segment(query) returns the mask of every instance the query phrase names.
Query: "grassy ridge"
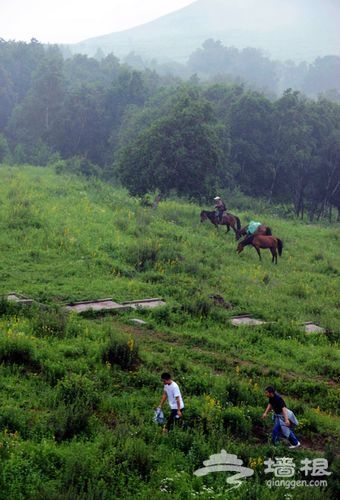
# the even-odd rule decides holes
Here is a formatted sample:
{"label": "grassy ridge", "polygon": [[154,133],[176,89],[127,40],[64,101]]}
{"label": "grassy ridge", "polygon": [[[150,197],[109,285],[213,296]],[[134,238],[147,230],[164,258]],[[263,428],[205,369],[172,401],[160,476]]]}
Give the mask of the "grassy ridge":
{"label": "grassy ridge", "polygon": [[[18,292],[50,305],[46,311],[18,310],[5,303],[1,305],[0,343],[2,407],[0,418],[3,498],[162,498],[171,493],[173,499],[194,496],[216,498],[225,491],[225,477],[196,478],[193,473],[210,455],[226,448],[255,469],[255,477],[229,498],[283,498],[284,488],[268,489],[262,460],[289,453],[284,445],[275,450],[266,442],[271,423],[259,419],[266,402],[263,396],[263,385],[275,383],[301,419],[298,432],[305,446],[292,457],[327,457],[332,473],[327,491],[313,490],[314,498],[332,498],[336,490],[339,391],[338,393],[339,355],[337,340],[340,329],[340,230],[338,226],[307,225],[299,221],[280,219],[272,215],[236,212],[244,224],[255,218],[271,226],[275,234],[284,240],[284,250],[277,266],[272,265],[269,252],[263,251],[261,264],[254,250],[249,248],[237,256],[234,235],[199,221],[199,206],[174,200],[163,201],[156,210],[141,206],[139,200],[128,197],[125,192],[100,183],[59,176],[49,169],[0,167],[0,205],[1,293]],[[153,409],[160,397],[159,373],[167,368],[181,385],[186,400],[186,427],[164,436],[152,422]],[[124,313],[114,317],[81,318],[66,315],[59,305],[69,301],[110,297],[120,301],[162,296],[168,305],[160,309]],[[230,316],[247,311],[268,322],[260,327],[231,327]],[[311,320],[327,328],[325,335],[303,333],[301,322]],[[216,305],[210,296],[219,295],[233,305],[232,309]],[[146,320],[146,327],[133,326],[130,320],[136,317]],[[296,498],[308,498],[308,489],[300,489]]]}

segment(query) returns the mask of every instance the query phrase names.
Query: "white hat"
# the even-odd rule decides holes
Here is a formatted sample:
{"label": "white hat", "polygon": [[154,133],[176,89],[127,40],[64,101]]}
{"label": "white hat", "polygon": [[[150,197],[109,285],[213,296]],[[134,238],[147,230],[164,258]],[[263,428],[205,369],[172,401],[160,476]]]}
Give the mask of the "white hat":
{"label": "white hat", "polygon": [[217,200],[215,201],[222,199],[218,196],[217,196],[213,199],[215,200]]}

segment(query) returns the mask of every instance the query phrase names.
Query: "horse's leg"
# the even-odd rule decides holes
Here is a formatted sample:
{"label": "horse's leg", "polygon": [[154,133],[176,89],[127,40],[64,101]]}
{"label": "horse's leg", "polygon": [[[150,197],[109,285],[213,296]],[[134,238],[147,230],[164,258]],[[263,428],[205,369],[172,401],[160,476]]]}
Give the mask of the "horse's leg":
{"label": "horse's leg", "polygon": [[275,248],[270,248],[270,249],[272,256],[272,263],[276,262],[274,263],[277,264],[277,252]]}
{"label": "horse's leg", "polygon": [[227,234],[230,230],[230,225],[226,223],[227,228],[227,232],[226,230]]}
{"label": "horse's leg", "polygon": [[256,250],[259,257],[260,262],[262,260],[260,252],[260,249],[256,246],[253,245]]}

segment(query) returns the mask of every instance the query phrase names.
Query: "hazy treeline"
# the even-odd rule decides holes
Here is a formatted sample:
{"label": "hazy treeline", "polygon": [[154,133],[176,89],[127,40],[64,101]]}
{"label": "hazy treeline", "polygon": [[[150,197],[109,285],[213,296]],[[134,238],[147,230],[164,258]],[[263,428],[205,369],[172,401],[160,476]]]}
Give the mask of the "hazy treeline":
{"label": "hazy treeline", "polygon": [[332,101],[340,103],[340,57],[335,55],[328,55],[316,58],[311,64],[304,61],[298,62],[290,60],[285,61],[273,60],[267,56],[259,49],[248,47],[242,49],[224,46],[220,40],[207,39],[202,46],[193,52],[186,63],[182,64],[177,62],[159,63],[153,60],[147,61],[134,52],[127,55],[123,60],[136,69],[151,68],[161,74],[172,74],[182,78],[186,78],[195,73],[202,81],[217,82],[241,83],[272,96],[278,96],[286,89],[291,87],[312,98],[316,98],[321,94]]}
{"label": "hazy treeline", "polygon": [[123,64],[112,54],[100,59],[79,55],[65,59],[57,46],[45,47],[35,40],[30,43],[0,41],[0,162],[45,165],[53,162],[60,168],[121,182],[134,195],[157,190],[166,195],[171,192],[201,201],[211,197],[217,190],[238,189],[245,194],[265,198],[271,202],[291,203],[296,214],[302,217],[306,210],[311,217],[323,214],[333,206],[340,210],[340,105],[323,97],[313,100],[295,90],[287,89],[276,99],[243,84],[227,83],[202,83],[195,75],[185,81],[170,75],[161,75],[149,69],[137,70]]}

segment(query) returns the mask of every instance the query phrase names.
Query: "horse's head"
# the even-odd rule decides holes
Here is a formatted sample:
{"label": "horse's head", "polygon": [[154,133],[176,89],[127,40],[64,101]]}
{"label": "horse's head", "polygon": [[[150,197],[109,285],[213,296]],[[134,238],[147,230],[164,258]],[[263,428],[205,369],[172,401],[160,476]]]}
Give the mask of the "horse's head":
{"label": "horse's head", "polygon": [[238,254],[242,252],[244,250],[244,246],[243,246],[242,242],[239,242],[236,250]]}
{"label": "horse's head", "polygon": [[201,223],[202,222],[206,220],[207,220],[208,217],[207,216],[206,211],[202,210],[204,211],[201,211],[200,216]]}

